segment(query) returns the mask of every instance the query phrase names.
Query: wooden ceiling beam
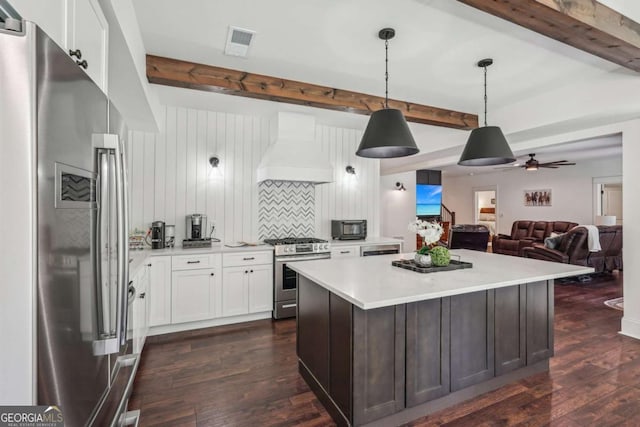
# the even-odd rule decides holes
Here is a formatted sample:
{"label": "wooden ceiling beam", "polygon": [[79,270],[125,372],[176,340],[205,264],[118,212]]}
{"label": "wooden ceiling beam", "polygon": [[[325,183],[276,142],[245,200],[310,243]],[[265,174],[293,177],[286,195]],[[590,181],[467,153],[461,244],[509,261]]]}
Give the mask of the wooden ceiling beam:
{"label": "wooden ceiling beam", "polygon": [[[296,104],[368,115],[384,107],[384,98],[360,93],[274,77],[162,57],[147,55],[147,75],[149,82],[163,85],[203,90],[266,100]],[[389,107],[401,110],[404,114],[407,121],[437,126],[468,130],[478,127],[478,119],[477,115],[403,101],[389,99]]]}
{"label": "wooden ceiling beam", "polygon": [[574,47],[640,73],[640,24],[594,0],[457,0],[463,3]]}

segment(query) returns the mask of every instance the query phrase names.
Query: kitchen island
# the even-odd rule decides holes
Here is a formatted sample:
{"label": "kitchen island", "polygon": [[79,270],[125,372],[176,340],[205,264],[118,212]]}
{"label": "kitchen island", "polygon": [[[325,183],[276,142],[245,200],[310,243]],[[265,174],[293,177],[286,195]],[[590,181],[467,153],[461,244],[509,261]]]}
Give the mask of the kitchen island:
{"label": "kitchen island", "polygon": [[391,260],[413,257],[407,254],[360,258],[320,260],[288,264],[298,275],[297,351],[300,373],[321,401],[338,425],[398,425],[541,371],[548,370],[548,360],[553,354],[553,279],[594,272],[592,268],[465,250],[453,250],[464,261],[474,263],[471,269],[422,274],[392,266]]}

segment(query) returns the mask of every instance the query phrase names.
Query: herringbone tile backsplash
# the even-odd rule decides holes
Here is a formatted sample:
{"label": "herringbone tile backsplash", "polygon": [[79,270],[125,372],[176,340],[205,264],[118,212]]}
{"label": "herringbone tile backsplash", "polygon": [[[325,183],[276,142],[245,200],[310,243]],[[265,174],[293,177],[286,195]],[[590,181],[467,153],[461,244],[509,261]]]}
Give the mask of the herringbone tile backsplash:
{"label": "herringbone tile backsplash", "polygon": [[267,180],[259,184],[258,204],[259,208],[258,220],[259,226],[259,240],[271,238],[298,237],[315,237],[315,189],[314,184],[303,182],[277,181]]}

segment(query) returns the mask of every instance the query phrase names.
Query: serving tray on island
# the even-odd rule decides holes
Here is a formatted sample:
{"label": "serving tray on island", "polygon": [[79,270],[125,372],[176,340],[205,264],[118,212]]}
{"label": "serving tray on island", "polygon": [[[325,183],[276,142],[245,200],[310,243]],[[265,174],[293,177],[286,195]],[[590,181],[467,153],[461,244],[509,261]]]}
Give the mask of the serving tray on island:
{"label": "serving tray on island", "polygon": [[392,261],[392,266],[393,266],[413,271],[420,273],[431,273],[443,271],[450,271],[454,270],[472,268],[473,264],[469,262],[460,261],[456,260],[450,260],[450,264],[446,266],[436,266],[422,267],[417,265],[413,259],[402,259],[400,260]]}

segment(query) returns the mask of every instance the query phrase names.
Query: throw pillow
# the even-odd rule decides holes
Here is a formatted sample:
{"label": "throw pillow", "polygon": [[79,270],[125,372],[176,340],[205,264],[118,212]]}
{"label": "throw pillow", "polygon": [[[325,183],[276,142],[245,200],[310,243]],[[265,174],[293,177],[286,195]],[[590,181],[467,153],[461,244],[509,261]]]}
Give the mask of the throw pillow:
{"label": "throw pillow", "polygon": [[552,249],[554,249],[558,246],[562,239],[565,233],[561,233],[561,234],[553,232],[552,232],[549,237],[548,237],[544,239],[544,243],[545,247]]}

